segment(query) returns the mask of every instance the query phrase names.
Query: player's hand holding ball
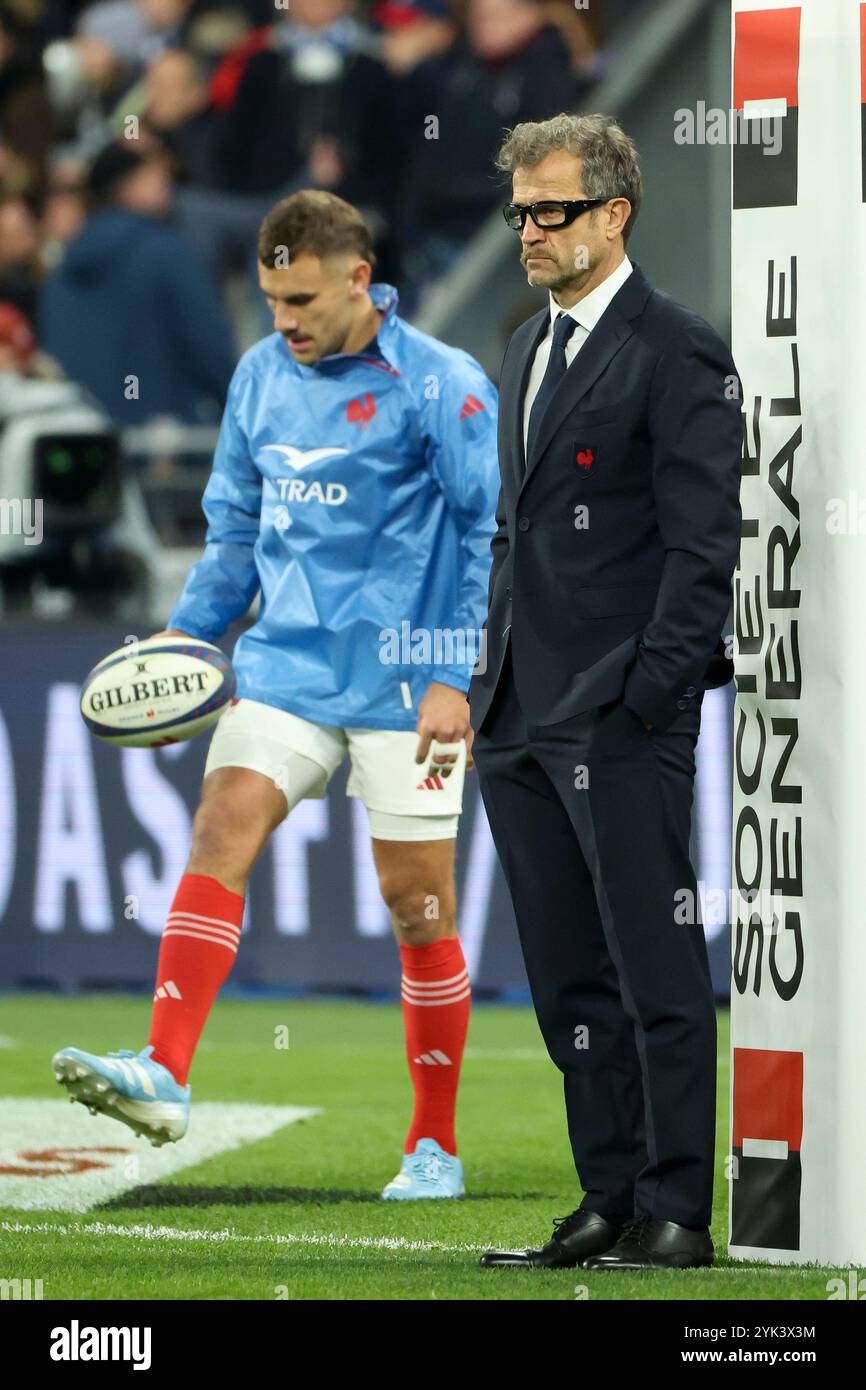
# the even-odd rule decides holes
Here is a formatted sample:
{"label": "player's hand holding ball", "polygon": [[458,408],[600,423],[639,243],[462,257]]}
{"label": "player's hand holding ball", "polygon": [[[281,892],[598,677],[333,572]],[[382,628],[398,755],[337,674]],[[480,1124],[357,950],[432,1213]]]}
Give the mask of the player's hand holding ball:
{"label": "player's hand holding ball", "polygon": [[215,725],[235,694],[236,682],[231,663],[218,647],[176,630],[167,630],[143,641],[133,640],[106,656],[88,675],[82,687],[80,706],[86,725],[97,737],[116,746],[155,747],[187,740]]}

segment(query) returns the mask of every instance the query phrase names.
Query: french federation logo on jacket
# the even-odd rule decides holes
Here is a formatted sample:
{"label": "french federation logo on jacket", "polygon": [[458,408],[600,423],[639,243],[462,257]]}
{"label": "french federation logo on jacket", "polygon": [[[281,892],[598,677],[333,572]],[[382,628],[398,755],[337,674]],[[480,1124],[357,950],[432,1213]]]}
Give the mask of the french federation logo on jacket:
{"label": "french federation logo on jacket", "polygon": [[479,364],[466,353],[422,333],[396,315],[397,291],[383,284],[370,286],[371,299],[385,313],[377,338],[360,354],[334,354],[311,366],[296,363],[279,332],[262,339],[244,354],[233,374],[203,507],[209,525],[202,559],[192,567],[168,626],[217,642],[232,621],[243,616],[260,590],[257,621],[238,641],[233,658],[240,696],[257,699],[317,722],[366,728],[415,729],[418,702],[433,679],[467,691],[475,661],[483,661],[483,632],[499,479],[496,440],[497,395]]}

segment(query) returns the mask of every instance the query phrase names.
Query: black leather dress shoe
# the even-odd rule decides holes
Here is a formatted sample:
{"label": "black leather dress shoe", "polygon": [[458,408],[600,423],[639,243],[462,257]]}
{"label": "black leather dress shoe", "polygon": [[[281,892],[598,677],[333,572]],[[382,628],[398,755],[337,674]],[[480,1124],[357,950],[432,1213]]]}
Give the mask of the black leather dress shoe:
{"label": "black leather dress shoe", "polygon": [[670,1221],[658,1220],[643,1216],[627,1223],[615,1245],[606,1252],[594,1254],[583,1261],[584,1269],[596,1271],[607,1270],[682,1269],[713,1265],[714,1249],[708,1229],[695,1230]]}
{"label": "black leather dress shoe", "polygon": [[519,1267],[524,1268],[573,1268],[579,1266],[585,1258],[611,1249],[623,1228],[623,1222],[612,1222],[589,1210],[579,1209],[566,1217],[554,1219],[554,1234],[542,1248],[513,1251],[488,1251],[481,1258],[480,1263],[483,1268]]}

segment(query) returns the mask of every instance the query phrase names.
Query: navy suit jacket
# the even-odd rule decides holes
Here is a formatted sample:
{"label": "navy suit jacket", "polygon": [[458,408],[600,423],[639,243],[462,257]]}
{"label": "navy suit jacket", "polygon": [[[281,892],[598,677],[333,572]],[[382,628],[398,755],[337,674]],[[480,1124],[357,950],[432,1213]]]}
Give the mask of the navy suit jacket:
{"label": "navy suit jacket", "polygon": [[721,338],[700,316],[652,287],[637,264],[575,356],[547,407],[530,459],[523,459],[523,404],[533,357],[550,324],[547,306],[519,327],[507,346],[500,377],[499,452],[501,486],[493,540],[486,639],[469,694],[472,725],[479,729],[490,706],[509,641],[518,699],[529,722],[545,725],[559,722],[619,696],[646,721],[664,730],[702,689],[726,683],[734,674],[722,640],[741,535],[739,495],[742,451],[741,387],[731,355]]}

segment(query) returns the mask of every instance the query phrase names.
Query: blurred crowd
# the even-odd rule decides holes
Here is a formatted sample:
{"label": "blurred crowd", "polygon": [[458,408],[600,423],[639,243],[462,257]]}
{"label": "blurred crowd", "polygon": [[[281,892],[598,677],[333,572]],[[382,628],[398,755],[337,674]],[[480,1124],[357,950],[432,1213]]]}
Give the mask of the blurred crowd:
{"label": "blurred crowd", "polygon": [[330,189],[362,207],[375,232],[378,277],[400,287],[403,312],[411,316],[503,195],[491,163],[505,127],[582,106],[613,57],[616,25],[643,0],[435,0],[3,0],[0,4],[0,372],[66,376],[86,389],[118,423],[129,425],[164,417],[195,424],[216,420],[238,351],[270,328],[253,289],[255,232],[263,214],[276,199],[304,186]]}

